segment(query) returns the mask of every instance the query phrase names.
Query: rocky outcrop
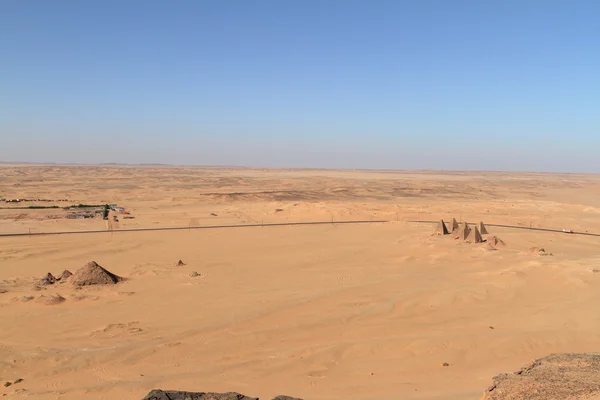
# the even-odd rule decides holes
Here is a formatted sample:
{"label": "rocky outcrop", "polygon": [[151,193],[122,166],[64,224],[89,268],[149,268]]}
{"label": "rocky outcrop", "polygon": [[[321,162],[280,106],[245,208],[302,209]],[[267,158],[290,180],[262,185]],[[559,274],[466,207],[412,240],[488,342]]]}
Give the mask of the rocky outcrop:
{"label": "rocky outcrop", "polygon": [[38,284],[40,286],[46,286],[54,284],[57,280],[49,271],[43,278],[41,278]]}
{"label": "rocky outcrop", "polygon": [[587,353],[579,354],[554,354],[536,361],[511,374],[501,374],[493,378],[493,385],[482,395],[481,400],[578,400],[589,399],[600,394],[600,354]]}
{"label": "rocky outcrop", "polygon": [[58,282],[62,282],[66,281],[69,277],[73,275],[70,271],[66,270],[65,269],[59,277],[54,276],[49,272],[42,278],[40,280],[34,287],[34,290],[39,290],[43,287],[46,286],[53,285]]}
{"label": "rocky outcrop", "polygon": [[225,393],[212,393],[196,392],[174,391],[153,390],[145,396],[142,400],[259,400],[256,398],[251,398],[235,392]]}
{"label": "rocky outcrop", "polygon": [[278,396],[273,399],[274,400],[302,400],[302,399],[286,396]]}
{"label": "rocky outcrop", "polygon": [[[257,398],[249,397],[235,392],[223,393],[186,392],[184,391],[173,391],[153,390],[145,396],[142,400],[260,400]],[[303,400],[301,399],[285,396],[277,396],[272,400]]]}

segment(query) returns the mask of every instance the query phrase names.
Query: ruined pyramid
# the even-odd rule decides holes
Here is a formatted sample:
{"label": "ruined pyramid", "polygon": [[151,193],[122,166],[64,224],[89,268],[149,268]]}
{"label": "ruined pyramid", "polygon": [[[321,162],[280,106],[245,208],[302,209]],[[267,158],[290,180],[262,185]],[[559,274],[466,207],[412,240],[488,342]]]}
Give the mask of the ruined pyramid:
{"label": "ruined pyramid", "polygon": [[97,285],[110,284],[116,284],[124,279],[105,269],[93,261],[91,261],[81,268],[68,278],[69,283],[75,286]]}
{"label": "ruined pyramid", "polygon": [[486,227],[482,221],[480,221],[478,225],[478,228],[481,234],[483,235],[488,234],[487,228]]}
{"label": "ruined pyramid", "polygon": [[466,239],[467,242],[472,243],[482,243],[482,238],[478,228],[476,226],[472,229],[471,229]]}
{"label": "ruined pyramid", "polygon": [[56,279],[62,282],[66,281],[69,277],[73,275],[69,270],[64,270],[60,276],[60,277]]}
{"label": "ruined pyramid", "polygon": [[487,242],[492,244],[494,246],[504,246],[506,245],[505,242],[496,236],[492,236],[487,238]]}
{"label": "ruined pyramid", "polygon": [[466,240],[469,235],[471,231],[466,221],[460,227],[457,232],[457,237],[455,238],[462,240]]}
{"label": "ruined pyramid", "polygon": [[458,231],[459,227],[459,225],[455,218],[452,218],[452,219],[449,225],[449,230],[450,232],[454,232]]}
{"label": "ruined pyramid", "polygon": [[443,220],[440,220],[437,224],[435,229],[434,234],[439,235],[445,235],[449,234],[448,230]]}

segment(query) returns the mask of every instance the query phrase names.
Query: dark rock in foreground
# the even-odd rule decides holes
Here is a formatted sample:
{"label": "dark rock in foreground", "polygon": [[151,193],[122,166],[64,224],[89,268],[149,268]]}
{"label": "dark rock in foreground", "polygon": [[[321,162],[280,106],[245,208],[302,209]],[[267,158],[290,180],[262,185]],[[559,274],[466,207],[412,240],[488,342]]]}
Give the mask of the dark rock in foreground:
{"label": "dark rock in foreground", "polygon": [[278,396],[271,400],[302,400],[302,399],[286,396]]}
{"label": "dark rock in foreground", "polygon": [[582,353],[580,354],[554,354],[536,361],[511,374],[501,374],[495,377],[493,385],[482,395],[481,400],[561,400],[565,399],[574,400],[588,399],[595,395],[600,395],[600,354],[590,353]]}
{"label": "dark rock in foreground", "polygon": [[54,284],[57,280],[49,271],[43,278],[41,278],[38,284],[40,286],[46,286]]}
{"label": "dark rock in foreground", "polygon": [[[248,397],[246,396],[235,392],[225,393],[212,393],[196,392],[174,391],[153,390],[145,396],[142,400],[260,400],[257,398]],[[272,400],[303,400],[301,399],[285,396],[277,396]]]}
{"label": "dark rock in foreground", "polygon": [[141,400],[259,400],[256,398],[251,398],[238,393],[230,392],[232,393],[210,393],[196,392],[174,391],[153,390]]}

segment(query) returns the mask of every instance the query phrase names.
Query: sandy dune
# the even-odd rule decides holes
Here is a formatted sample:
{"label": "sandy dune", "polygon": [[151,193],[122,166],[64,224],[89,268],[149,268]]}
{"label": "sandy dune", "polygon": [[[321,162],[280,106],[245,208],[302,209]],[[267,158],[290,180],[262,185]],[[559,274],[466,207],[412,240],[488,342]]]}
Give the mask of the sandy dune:
{"label": "sandy dune", "polygon": [[[410,223],[409,219],[459,219],[477,222],[570,229],[600,233],[600,177],[593,175],[229,169],[225,168],[2,166],[0,170],[0,197],[66,199],[68,204],[116,202],[130,210],[135,219],[121,219],[116,231],[97,234],[0,238],[0,383],[24,379],[0,391],[15,398],[58,399],[140,399],[152,388],[221,392],[234,391],[263,398],[284,394],[310,399],[478,399],[497,373],[515,370],[533,360],[557,352],[598,352],[600,348],[600,318],[595,313],[600,297],[600,252],[600,237],[487,227],[507,245],[493,251],[485,244],[467,244],[448,236],[432,236],[434,225]],[[106,220],[63,220],[63,209],[0,209],[0,233],[106,229]],[[65,268],[73,272],[92,259],[126,280],[115,285],[75,287],[58,283],[35,291],[34,286],[48,271],[58,276]],[[331,220],[386,219],[388,223],[141,232],[117,232],[127,228]],[[50,305],[39,298],[59,295],[66,300]],[[543,247],[552,257],[528,251],[532,247]]]}

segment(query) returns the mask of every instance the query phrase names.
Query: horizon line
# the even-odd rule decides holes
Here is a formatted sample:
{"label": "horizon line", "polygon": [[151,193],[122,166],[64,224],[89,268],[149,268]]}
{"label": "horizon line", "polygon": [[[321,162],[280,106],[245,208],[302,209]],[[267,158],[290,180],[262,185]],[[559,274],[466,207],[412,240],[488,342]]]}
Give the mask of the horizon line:
{"label": "horizon line", "polygon": [[555,171],[551,172],[545,171],[528,171],[524,170],[520,171],[496,170],[472,170],[450,169],[443,170],[437,169],[395,169],[373,168],[335,168],[313,167],[270,167],[258,166],[222,165],[214,164],[210,165],[194,164],[147,163],[123,163],[119,162],[109,163],[87,163],[65,162],[40,162],[18,161],[0,161],[0,166],[8,165],[25,166],[47,166],[86,167],[116,167],[120,166],[125,167],[172,167],[195,168],[233,169],[266,170],[297,170],[342,171],[389,172],[422,173],[494,173],[517,174],[543,174],[566,175],[600,175],[600,173],[594,172],[565,172]]}

